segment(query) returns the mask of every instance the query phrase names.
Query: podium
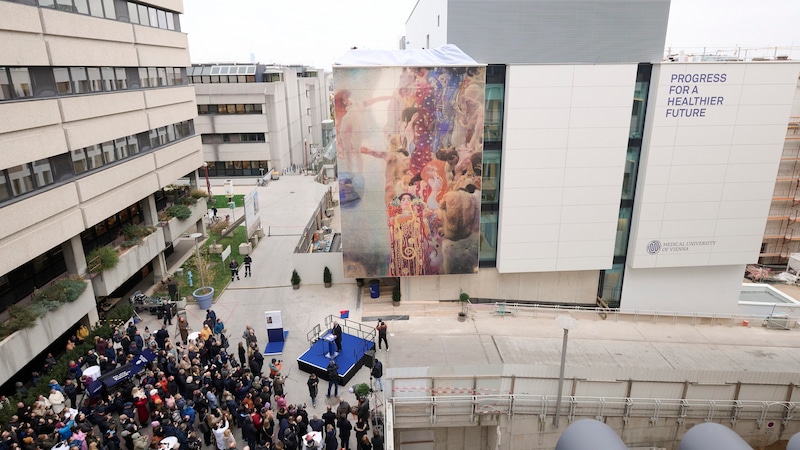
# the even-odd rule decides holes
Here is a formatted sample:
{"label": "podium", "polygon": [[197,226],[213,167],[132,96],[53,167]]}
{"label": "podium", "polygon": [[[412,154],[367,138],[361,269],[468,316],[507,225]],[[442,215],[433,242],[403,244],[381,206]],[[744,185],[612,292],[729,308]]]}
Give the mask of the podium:
{"label": "podium", "polygon": [[333,333],[329,333],[321,339],[325,341],[324,345],[325,345],[324,349],[326,350],[325,356],[330,359],[334,359],[338,354],[336,350],[335,337]]}

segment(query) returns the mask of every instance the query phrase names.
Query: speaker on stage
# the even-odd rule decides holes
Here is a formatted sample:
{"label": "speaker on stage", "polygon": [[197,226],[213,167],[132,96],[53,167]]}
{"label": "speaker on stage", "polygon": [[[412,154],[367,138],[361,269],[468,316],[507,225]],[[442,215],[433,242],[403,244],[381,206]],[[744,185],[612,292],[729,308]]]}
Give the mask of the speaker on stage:
{"label": "speaker on stage", "polygon": [[176,282],[171,282],[167,284],[168,290],[168,292],[169,296],[172,301],[177,301],[178,299],[178,286]]}

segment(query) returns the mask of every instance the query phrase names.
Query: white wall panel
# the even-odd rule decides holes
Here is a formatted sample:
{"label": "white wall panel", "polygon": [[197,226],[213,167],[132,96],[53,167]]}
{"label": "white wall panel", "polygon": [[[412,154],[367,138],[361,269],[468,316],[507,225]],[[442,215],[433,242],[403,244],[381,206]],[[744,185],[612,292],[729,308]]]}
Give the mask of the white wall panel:
{"label": "white wall panel", "polygon": [[14,133],[8,133],[0,136],[0,168],[6,168],[60,154],[66,153],[68,150],[63,130],[57,124],[46,127]]}
{"label": "white wall panel", "polygon": [[0,134],[46,126],[60,123],[60,115],[57,100],[56,99],[46,100],[6,103],[0,104],[0,115],[3,119],[0,122]]}
{"label": "white wall panel", "polygon": [[[636,65],[599,66],[509,66],[507,74],[507,105],[505,123],[500,229],[498,241],[498,269],[500,273],[535,271],[605,269],[610,265],[613,253],[636,74]],[[536,229],[538,242],[549,245],[531,247],[530,237],[524,232],[526,228]]]}
{"label": "white wall panel", "polygon": [[[654,66],[631,234],[628,262],[630,268],[706,266],[716,264],[736,265],[756,262],[772,196],[792,101],[795,93],[800,64],[736,63],[662,63]],[[682,283],[676,294],[693,296]],[[738,297],[731,296],[720,301],[725,304],[738,301]],[[639,282],[625,274],[625,284]],[[664,210],[659,219],[658,209]]]}
{"label": "white wall panel", "polygon": [[[47,47],[40,35],[0,30],[0,42],[4,43],[0,47],[0,60],[5,64],[13,66],[45,66],[49,65],[49,60]],[[23,7],[33,9],[28,6]]]}

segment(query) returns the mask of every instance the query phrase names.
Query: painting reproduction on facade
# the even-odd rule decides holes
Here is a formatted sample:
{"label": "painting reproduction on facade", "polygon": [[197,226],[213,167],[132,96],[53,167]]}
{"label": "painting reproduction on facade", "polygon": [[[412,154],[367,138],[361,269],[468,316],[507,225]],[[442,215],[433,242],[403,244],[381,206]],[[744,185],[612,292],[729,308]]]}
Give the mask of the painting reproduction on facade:
{"label": "painting reproduction on facade", "polygon": [[334,111],[338,164],[344,264],[344,275],[351,278],[412,276],[477,273],[478,265],[485,80],[485,68],[481,66],[420,66],[334,67]]}

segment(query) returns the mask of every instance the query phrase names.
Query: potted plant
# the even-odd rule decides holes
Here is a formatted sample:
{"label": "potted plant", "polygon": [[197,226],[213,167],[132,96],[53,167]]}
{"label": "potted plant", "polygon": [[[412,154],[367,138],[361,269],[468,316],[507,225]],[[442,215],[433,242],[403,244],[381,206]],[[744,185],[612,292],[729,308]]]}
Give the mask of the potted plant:
{"label": "potted plant", "polygon": [[392,300],[393,306],[398,307],[400,306],[401,298],[401,289],[399,283],[394,285],[392,292]]}
{"label": "potted plant", "polygon": [[466,321],[468,304],[470,298],[468,294],[462,291],[459,297],[460,304],[461,302],[462,310],[458,314],[458,321],[462,322]]}
{"label": "potted plant", "polygon": [[299,289],[299,285],[301,281],[300,277],[296,270],[293,270],[291,278],[291,283],[293,287],[294,291],[295,290]]}
{"label": "potted plant", "polygon": [[326,288],[330,288],[332,284],[332,275],[330,270],[326,265],[324,268],[323,275],[323,279],[324,285]]}
{"label": "potted plant", "polygon": [[192,295],[197,302],[200,309],[205,310],[210,309],[212,305],[215,289],[209,285],[205,283],[213,279],[213,273],[207,262],[204,258],[202,253],[198,253],[194,258],[194,268],[198,274],[200,281],[200,287],[199,287],[193,291]]}

